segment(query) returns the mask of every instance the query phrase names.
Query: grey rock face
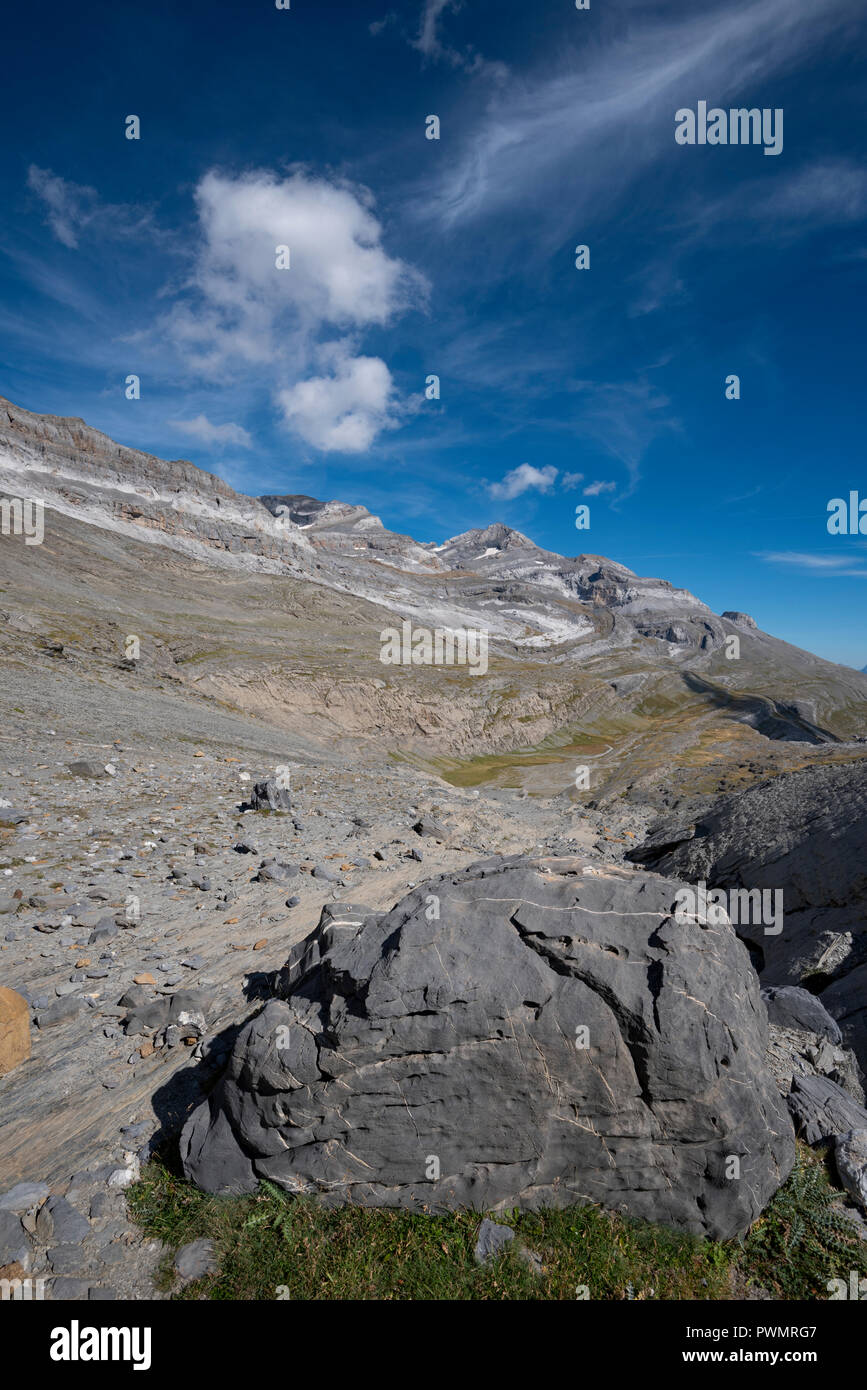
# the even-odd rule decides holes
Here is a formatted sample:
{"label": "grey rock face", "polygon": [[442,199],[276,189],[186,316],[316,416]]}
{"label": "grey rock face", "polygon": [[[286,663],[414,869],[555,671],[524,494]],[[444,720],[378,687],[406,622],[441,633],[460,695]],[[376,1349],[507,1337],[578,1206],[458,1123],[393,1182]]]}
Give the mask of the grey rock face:
{"label": "grey rock face", "polygon": [[[677,885],[643,872],[593,866],[582,859],[511,859],[484,862],[419,887],[385,915],[370,915],[335,904],[274,980],[277,994],[239,1033],[225,1077],[187,1121],[180,1144],[185,1174],[207,1191],[251,1190],[260,1177],[334,1205],[346,1202],[433,1210],[562,1207],[587,1201],[723,1239],[748,1226],[784,1179],[794,1160],[792,1125],[764,1063],[768,1021],[747,953],[730,927],[679,926],[672,917]],[[740,1158],[740,1179],[726,1177],[730,1157]]]}
{"label": "grey rock face", "polygon": [[800,985],[807,975],[828,977],[821,1002],[838,1023],[845,1043],[853,1048],[863,1069],[867,1069],[867,834],[867,761],[813,767],[781,775],[720,802],[690,826],[671,821],[656,826],[645,844],[629,854],[630,859],[692,882],[705,881],[711,888],[783,889],[783,931],[769,935],[761,925],[738,925],[739,936],[752,942],[765,985]]}
{"label": "grey rock face", "polygon": [[801,1029],[829,1039],[837,1045],[842,1041],[842,1035],[839,1027],[818,998],[805,989],[790,987],[772,987],[762,990],[762,997],[768,1010],[769,1020],[773,1023],[785,1027]]}
{"label": "grey rock face", "polygon": [[816,1144],[854,1128],[867,1127],[867,1111],[836,1083],[823,1076],[803,1076],[793,1078],[788,1104],[798,1133],[807,1143]]}
{"label": "grey rock face", "polygon": [[752,629],[757,629],[757,625],[754,619],[748,614],[735,610],[725,610],[721,616],[729,621],[738,625]]}
{"label": "grey rock face", "polygon": [[839,1176],[844,1186],[856,1203],[867,1213],[867,1128],[862,1128],[839,1135],[835,1144],[835,1160]]}

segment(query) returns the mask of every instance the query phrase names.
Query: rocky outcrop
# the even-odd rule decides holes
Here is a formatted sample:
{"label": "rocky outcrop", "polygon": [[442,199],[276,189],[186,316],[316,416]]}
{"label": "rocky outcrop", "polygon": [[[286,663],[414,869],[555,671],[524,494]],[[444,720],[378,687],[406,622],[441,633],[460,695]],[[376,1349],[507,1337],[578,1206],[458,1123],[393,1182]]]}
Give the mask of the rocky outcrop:
{"label": "rocky outcrop", "polygon": [[835,1163],[842,1183],[852,1198],[863,1211],[867,1212],[867,1126],[839,1135],[835,1142]]}
{"label": "rocky outcrop", "polygon": [[414,1209],[543,1207],[591,1202],[722,1239],[744,1230],[790,1171],[794,1155],[791,1123],[764,1062],[768,1022],[747,954],[730,926],[679,925],[672,917],[677,885],[635,869],[596,866],[581,858],[530,860],[518,857],[484,862],[419,887],[384,916],[333,905],[274,980],[275,997],[240,1032],[225,1076],[184,1127],[180,1149],[186,1175],[208,1191],[251,1190],[260,1177],[327,1202],[401,1206]]}
{"label": "rocky outcrop", "polygon": [[627,856],[666,874],[708,884],[711,888],[783,891],[783,930],[766,930],[766,922],[740,923],[737,932],[750,942],[765,985],[809,985],[821,994],[822,1004],[839,1025],[844,1042],[855,1050],[862,1068],[867,1068],[867,996],[864,992],[867,959],[867,761],[810,767],[771,779],[723,801],[690,825],[666,822],[656,826],[644,844]]}
{"label": "rocky outcrop", "polygon": [[780,988],[772,987],[762,990],[762,997],[766,1005],[770,1022],[780,1026],[812,1033],[838,1044],[843,1040],[839,1027],[819,999],[808,991],[797,987],[789,986]]}
{"label": "rocky outcrop", "polygon": [[854,1128],[867,1126],[867,1111],[845,1090],[827,1077],[815,1076],[794,1077],[788,1103],[798,1135],[810,1144],[822,1143]]}

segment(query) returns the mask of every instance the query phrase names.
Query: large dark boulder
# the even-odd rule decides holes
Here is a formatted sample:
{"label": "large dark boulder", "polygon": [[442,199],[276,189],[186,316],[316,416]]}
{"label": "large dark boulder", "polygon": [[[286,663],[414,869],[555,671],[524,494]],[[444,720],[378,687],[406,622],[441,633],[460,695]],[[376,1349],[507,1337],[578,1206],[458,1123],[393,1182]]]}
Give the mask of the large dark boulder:
{"label": "large dark boulder", "polygon": [[746,1228],[785,1178],[795,1158],[792,1124],[765,1064],[767,1016],[747,953],[730,926],[679,925],[672,918],[677,885],[632,867],[597,867],[582,859],[511,859],[487,861],[420,886],[384,916],[330,904],[317,930],[298,946],[274,981],[277,996],[241,1030],[224,1077],[183,1128],[181,1151],[185,1174],[208,1192],[251,1190],[259,1177],[327,1201],[431,1210],[560,1207],[589,1202],[722,1239]]}
{"label": "large dark boulder", "polygon": [[715,889],[782,890],[783,930],[769,933],[761,924],[739,924],[738,933],[749,942],[764,986],[805,985],[821,993],[822,1004],[838,1023],[846,1045],[854,1050],[863,1069],[867,1067],[867,758],[845,763],[818,765],[780,775],[720,801],[689,824],[671,818],[656,825],[644,844],[629,853],[628,858],[665,874]]}
{"label": "large dark boulder", "polygon": [[761,991],[767,1009],[770,1022],[779,1026],[809,1032],[828,1039],[836,1045],[843,1041],[840,1029],[819,998],[808,991],[795,986],[767,987]]}

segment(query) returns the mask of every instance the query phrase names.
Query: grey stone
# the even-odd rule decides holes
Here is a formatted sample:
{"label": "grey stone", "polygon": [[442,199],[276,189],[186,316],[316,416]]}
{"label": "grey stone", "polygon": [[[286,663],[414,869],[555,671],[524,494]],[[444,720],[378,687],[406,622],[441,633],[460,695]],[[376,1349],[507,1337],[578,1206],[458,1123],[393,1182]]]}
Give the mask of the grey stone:
{"label": "grey stone", "polygon": [[108,776],[104,765],[92,760],[80,760],[69,764],[67,769],[71,774],[78,777],[94,779],[100,779]]}
{"label": "grey stone", "polygon": [[259,881],[285,882],[298,875],[299,871],[298,867],[281,862],[274,859],[265,859],[260,865],[257,876]]}
{"label": "grey stone", "polygon": [[485,1217],[481,1224],[474,1252],[474,1257],[477,1263],[483,1264],[497,1257],[514,1241],[515,1232],[509,1227],[498,1224]]}
{"label": "grey stone", "polygon": [[89,1301],[115,1301],[117,1298],[117,1294],[112,1288],[105,1286],[92,1286],[89,1290]]}
{"label": "grey stone", "polygon": [[174,1270],[183,1282],[188,1282],[216,1272],[218,1268],[218,1264],[213,1241],[206,1239],[199,1239],[181,1247],[177,1252],[174,1259]]}
{"label": "grey stone", "polygon": [[770,1022],[785,1027],[796,1028],[818,1034],[838,1045],[842,1040],[842,1035],[838,1025],[825,1008],[820,999],[804,989],[792,986],[780,987],[770,987],[762,990],[762,997],[766,1004]]}
{"label": "grey stone", "polygon": [[313,877],[330,882],[338,882],[341,876],[334,872],[328,865],[320,863],[315,866],[312,872]]}
{"label": "grey stone", "polygon": [[434,838],[440,841],[445,841],[448,837],[448,832],[441,824],[431,817],[423,816],[412,827],[415,832],[420,836]]}
{"label": "grey stone", "polygon": [[47,1251],[46,1256],[52,1272],[59,1275],[80,1275],[81,1271],[82,1257],[80,1246],[73,1244],[58,1246]]}
{"label": "grey stone", "polygon": [[805,1075],[793,1078],[788,1104],[798,1134],[809,1144],[816,1144],[847,1131],[867,1127],[867,1111],[836,1083],[826,1077]]}
{"label": "grey stone", "polygon": [[29,1247],[27,1238],[19,1218],[12,1210],[0,1210],[0,1266],[22,1261],[22,1257],[29,1254]]}
{"label": "grey stone", "polygon": [[119,1006],[131,1010],[138,1009],[148,1003],[148,995],[144,986],[134,984],[126,991],[119,1001]]}
{"label": "grey stone", "polygon": [[130,1011],[125,1021],[125,1031],[128,1036],[133,1036],[147,1033],[165,1027],[169,1021],[171,1013],[171,997],[167,996],[152,1001]]}
{"label": "grey stone", "polygon": [[288,813],[291,809],[291,796],[288,788],[278,786],[275,778],[268,778],[255,784],[250,799],[250,804],[254,810],[267,810],[278,813]]}
{"label": "grey stone", "polygon": [[838,1135],[835,1142],[835,1163],[843,1186],[862,1211],[867,1212],[867,1128],[859,1128]]}
{"label": "grey stone", "polygon": [[52,1238],[56,1244],[78,1244],[92,1232],[88,1219],[75,1209],[64,1196],[55,1195],[49,1198],[41,1209],[37,1222],[37,1232],[43,1240],[39,1224],[43,1214],[50,1215],[52,1227],[48,1240]]}
{"label": "grey stone", "polygon": [[[766,1066],[767,1017],[747,952],[730,927],[682,926],[673,919],[678,885],[644,872],[575,859],[491,860],[420,886],[384,915],[335,903],[274,979],[275,997],[240,1030],[224,1077],[187,1121],[180,1142],[185,1175],[207,1191],[250,1191],[261,1177],[332,1205],[346,1202],[434,1211],[465,1207],[489,1211],[591,1202],[722,1239],[746,1229],[790,1171],[794,1158],[793,1126]],[[741,1158],[741,1181],[725,1177],[731,1155]],[[440,898],[440,920],[427,920],[429,895]],[[440,1177],[427,1179],[426,1156],[438,1157]]]}
{"label": "grey stone", "polygon": [[40,1029],[53,1027],[71,1020],[77,1017],[81,1011],[83,1002],[79,996],[73,995],[58,999],[47,1008],[40,1008],[34,1020]]}
{"label": "grey stone", "polygon": [[89,1214],[92,1220],[101,1220],[111,1211],[111,1204],[110,1199],[105,1192],[96,1192],[90,1201]]}
{"label": "grey stone", "polygon": [[48,1184],[37,1182],[20,1182],[0,1197],[0,1211],[7,1211],[22,1215],[44,1200],[49,1194]]}
{"label": "grey stone", "polygon": [[91,932],[88,941],[89,945],[95,944],[103,940],[110,939],[120,934],[120,929],[112,917],[100,922],[99,922]]}
{"label": "grey stone", "polygon": [[80,1278],[68,1277],[54,1277],[50,1283],[50,1296],[52,1301],[78,1301],[87,1300],[89,1296],[90,1285],[88,1280]]}

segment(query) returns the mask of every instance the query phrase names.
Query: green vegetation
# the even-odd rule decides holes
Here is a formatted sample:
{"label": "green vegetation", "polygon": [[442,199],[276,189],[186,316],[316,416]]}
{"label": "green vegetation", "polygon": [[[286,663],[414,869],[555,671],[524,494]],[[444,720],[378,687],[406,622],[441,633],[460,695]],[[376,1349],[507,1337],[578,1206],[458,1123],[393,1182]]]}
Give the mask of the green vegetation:
{"label": "green vegetation", "polygon": [[844,1277],[854,1269],[862,1279],[867,1275],[867,1243],[859,1238],[850,1221],[835,1206],[841,1195],[829,1183],[827,1155],[799,1145],[799,1161],[794,1171],[758,1221],[753,1225],[744,1242],[745,1257],[755,1279],[778,1297],[789,1299],[827,1297],[827,1284],[830,1279]]}
{"label": "green vegetation", "polygon": [[[783,1298],[824,1299],[829,1278],[867,1275],[867,1247],[844,1217],[830,1209],[835,1198],[821,1158],[801,1146],[798,1167],[744,1240],[719,1244],[584,1206],[561,1211],[498,1213],[495,1219],[514,1228],[517,1238],[502,1256],[480,1269],[473,1256],[481,1215],[470,1211],[437,1216],[355,1207],[327,1209],[307,1198],[293,1198],[267,1182],[253,1196],[234,1198],[211,1198],[176,1177],[159,1159],[152,1162],[129,1194],[132,1215],[148,1234],[170,1248],[163,1262],[162,1289],[173,1289],[172,1254],[182,1244],[205,1236],[215,1241],[221,1271],[174,1292],[180,1299],[247,1300],[286,1298],[294,1300],[575,1300],[585,1285],[592,1300],[726,1299],[742,1297],[751,1285]],[[521,1249],[542,1261],[540,1271],[531,1267]]]}

